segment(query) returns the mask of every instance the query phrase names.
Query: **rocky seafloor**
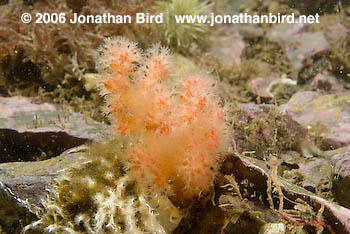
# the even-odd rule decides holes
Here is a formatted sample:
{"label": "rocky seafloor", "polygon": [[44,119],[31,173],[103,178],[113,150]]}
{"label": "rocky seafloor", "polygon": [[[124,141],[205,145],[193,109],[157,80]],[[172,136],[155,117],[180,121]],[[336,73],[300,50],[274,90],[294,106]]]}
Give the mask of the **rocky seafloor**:
{"label": "rocky seafloor", "polygon": [[272,234],[287,233],[350,233],[350,14],[349,1],[316,1],[310,4],[295,0],[265,1],[212,1],[203,13],[214,12],[221,14],[237,12],[247,12],[251,14],[262,14],[273,13],[320,14],[320,24],[242,24],[220,25],[204,30],[204,34],[187,44],[167,44],[161,29],[151,25],[118,27],[89,25],[24,25],[18,22],[21,12],[51,11],[78,12],[85,14],[97,14],[104,10],[116,13],[133,13],[139,11],[157,11],[154,1],[145,1],[141,8],[136,4],[111,4],[106,1],[57,1],[0,1],[0,233],[20,233],[26,226],[40,218],[44,201],[50,196],[57,180],[70,166],[84,163],[84,155],[91,143],[106,141],[110,133],[109,122],[102,113],[103,102],[93,81],[96,71],[93,53],[105,37],[120,35],[126,36],[145,47],[159,40],[174,54],[174,61],[183,73],[198,69],[205,70],[216,77],[218,94],[221,101],[229,105],[230,146],[213,189],[190,203],[177,207],[183,214],[172,229],[172,233],[268,233]]}

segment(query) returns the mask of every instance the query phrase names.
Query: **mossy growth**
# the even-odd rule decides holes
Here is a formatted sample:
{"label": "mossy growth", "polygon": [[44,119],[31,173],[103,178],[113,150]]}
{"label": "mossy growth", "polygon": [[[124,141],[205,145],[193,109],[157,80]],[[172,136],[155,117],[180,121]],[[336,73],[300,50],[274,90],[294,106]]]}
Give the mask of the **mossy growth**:
{"label": "mossy growth", "polygon": [[[212,64],[216,62],[212,62],[209,66],[213,66],[219,75],[218,88],[218,92],[222,100],[229,103],[233,101],[243,102],[241,103],[255,102],[253,101],[259,102],[256,96],[252,94],[249,90],[248,85],[248,81],[255,78],[260,77],[264,77],[269,78],[273,73],[281,75],[282,78],[286,73],[291,74],[288,72],[282,74],[282,70],[288,70],[281,67],[285,65],[272,65],[260,59],[254,58],[243,58],[240,65],[234,65],[229,69],[223,69],[218,61],[214,64]],[[284,102],[289,99],[291,95],[295,92],[294,88],[293,90],[287,90],[286,92],[280,91],[281,95],[275,97],[275,99],[271,99],[270,102],[276,103],[280,103]],[[215,57],[214,59],[210,60],[210,61],[215,61]],[[270,101],[264,100],[268,103]]]}
{"label": "mossy growth", "polygon": [[75,111],[82,112],[97,120],[105,120],[99,110],[103,100],[96,91],[84,89],[84,79],[86,74],[96,72],[94,58],[95,50],[106,36],[122,35],[137,39],[142,45],[149,45],[156,42],[148,38],[156,38],[149,32],[150,24],[75,24],[24,24],[17,20],[24,11],[34,15],[38,12],[59,12],[64,13],[67,20],[73,17],[74,13],[85,15],[101,15],[106,12],[110,12],[116,15],[134,15],[138,12],[151,12],[155,4],[153,0],[111,1],[81,1],[63,0],[58,4],[53,0],[46,1],[7,1],[0,5],[0,96],[13,96],[17,95],[33,97],[35,101],[48,102],[72,105]]}
{"label": "mossy growth", "polygon": [[314,15],[317,13],[321,15],[325,14],[329,14],[337,12],[343,7],[348,7],[349,5],[349,1],[345,0],[333,0],[329,1],[325,0],[305,1],[295,0],[282,0],[279,2],[282,2],[288,4],[288,7],[297,9],[301,14],[310,15]]}
{"label": "mossy growth", "polygon": [[[298,11],[290,7],[283,1],[270,1],[250,0],[246,0],[240,7],[240,12],[247,12],[248,14],[257,15],[266,15],[270,13],[274,14],[278,14],[285,15],[293,13],[298,16]],[[263,23],[258,25],[264,28],[269,28],[274,26],[274,24]]]}
{"label": "mossy growth", "polygon": [[298,150],[299,145],[306,133],[296,124],[293,121],[290,117],[281,115],[277,108],[269,106],[265,106],[260,110],[252,110],[250,111],[238,108],[234,108],[232,115],[232,127],[234,130],[234,139],[237,149],[240,153],[249,152],[254,152],[254,157],[261,159],[265,159],[270,155],[280,155],[280,154],[290,150]]}
{"label": "mossy growth", "polygon": [[309,26],[311,31],[315,32],[320,31],[324,31],[330,46],[330,52],[325,55],[323,60],[325,60],[323,67],[333,72],[346,81],[350,82],[350,37],[349,32],[350,24],[350,20],[344,8],[340,8],[342,9],[336,14],[326,15],[320,16],[320,24],[312,24]]}
{"label": "mossy growth", "polygon": [[254,58],[249,59],[243,58],[240,64],[234,64],[230,67],[224,67],[220,62],[218,58],[213,55],[209,53],[201,53],[198,48],[193,48],[191,51],[192,55],[194,56],[199,67],[205,67],[207,70],[209,67],[212,72],[216,74],[217,84],[217,90],[218,94],[223,101],[227,103],[230,103],[234,101],[245,103],[253,101],[254,99],[249,93],[247,87],[247,81],[252,78],[259,76],[269,75],[272,71],[268,63],[262,61]]}
{"label": "mossy growth", "polygon": [[76,165],[66,170],[62,176],[58,179],[49,199],[43,204],[44,208],[37,213],[39,220],[29,225],[24,229],[24,233],[128,233],[166,233],[173,230],[182,218],[181,214],[166,197],[160,194],[156,194],[152,191],[141,186],[133,179],[128,176],[125,166],[126,160],[126,150],[129,144],[127,139],[123,139],[117,138],[90,145],[85,154],[85,163],[80,165]]}
{"label": "mossy growth", "polygon": [[[264,77],[269,76],[272,72],[271,68],[268,63],[262,61],[258,59],[252,58],[250,59],[244,58],[240,64],[235,66],[231,69],[226,69],[220,70],[220,77],[223,77],[223,81],[224,85],[223,89],[226,95],[224,96],[225,100],[231,101],[236,100],[242,102],[248,102],[256,100],[250,93],[247,85],[249,80],[258,77]],[[232,89],[236,89],[235,96],[231,92]],[[225,87],[228,83],[230,85]]]}
{"label": "mossy growth", "polygon": [[[286,77],[295,78],[296,76],[291,63],[288,59],[283,48],[277,43],[269,41],[265,38],[259,38],[244,38],[246,44],[243,57],[241,59],[239,64],[234,64],[231,66],[224,66],[216,56],[208,52],[204,53],[199,48],[191,47],[190,52],[200,66],[204,67],[213,71],[217,76],[218,94],[223,101],[229,103],[236,101],[244,103],[255,102],[260,103],[256,96],[251,93],[248,88],[248,81],[258,77],[269,78],[273,74],[282,77]],[[296,92],[295,87],[293,89],[285,90],[280,90],[274,99],[264,100],[267,103],[284,103]]]}
{"label": "mossy growth", "polygon": [[332,71],[336,73],[342,77],[347,81],[350,82],[350,38],[349,33],[345,35],[339,36],[337,39],[331,42],[331,53],[330,57],[332,60]]}

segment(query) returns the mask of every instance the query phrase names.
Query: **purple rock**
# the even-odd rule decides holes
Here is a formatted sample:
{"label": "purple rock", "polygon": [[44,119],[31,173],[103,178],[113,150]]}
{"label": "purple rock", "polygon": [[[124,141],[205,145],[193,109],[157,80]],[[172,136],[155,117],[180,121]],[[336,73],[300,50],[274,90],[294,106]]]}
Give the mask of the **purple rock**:
{"label": "purple rock", "polygon": [[336,150],[333,154],[334,154],[331,160],[334,167],[333,185],[332,189],[336,200],[342,205],[348,208],[350,208],[350,195],[349,197],[350,191],[350,148],[348,145],[348,147]]}
{"label": "purple rock", "polygon": [[341,147],[343,147],[350,144],[350,95],[337,95],[333,94],[323,95],[319,93],[310,91],[300,92],[293,95],[289,102],[279,107],[281,111],[290,115],[293,119],[306,128],[311,128],[317,126],[325,127],[325,131],[320,135],[324,138],[321,147],[325,150],[335,149]]}
{"label": "purple rock", "polygon": [[279,24],[273,27],[267,34],[267,38],[271,41],[279,43],[288,43],[292,42],[296,40],[300,37],[300,35],[306,31],[306,25],[302,23],[294,24],[290,24],[284,23],[286,24]]}
{"label": "purple rock", "polygon": [[308,59],[314,57],[312,56],[320,55],[324,53],[328,50],[330,46],[322,32],[318,32],[314,33],[306,33],[302,34],[300,38],[295,41],[297,45],[296,47],[292,46],[287,47],[287,55],[297,71],[300,71],[304,66],[304,62]]}
{"label": "purple rock", "polygon": [[267,34],[267,38],[272,41],[276,42],[280,44],[282,48],[286,48],[285,53],[286,51],[287,56],[291,62],[294,66],[295,70],[300,71],[304,66],[306,60],[315,56],[320,55],[324,53],[328,50],[330,46],[323,32],[316,32],[312,33],[307,31],[307,25],[299,23],[300,24],[281,24],[276,26],[270,30]]}
{"label": "purple rock", "polygon": [[241,63],[241,59],[244,53],[245,47],[245,43],[242,36],[240,34],[237,27],[230,26],[232,27],[222,27],[220,34],[210,38],[212,47],[208,51],[218,58],[220,62],[224,67],[228,69],[234,65],[238,65]]}
{"label": "purple rock", "polygon": [[257,77],[252,79],[248,81],[248,85],[247,86],[249,91],[257,96],[259,96],[265,98],[271,98],[274,96],[268,90],[268,88],[273,81],[278,79],[278,77],[272,75],[268,77]]}
{"label": "purple rock", "polygon": [[344,89],[344,81],[336,77],[329,72],[327,71],[321,71],[323,72],[317,74],[313,79],[311,85],[314,90],[318,90],[321,92],[325,93],[342,94],[346,93],[350,94],[349,90]]}

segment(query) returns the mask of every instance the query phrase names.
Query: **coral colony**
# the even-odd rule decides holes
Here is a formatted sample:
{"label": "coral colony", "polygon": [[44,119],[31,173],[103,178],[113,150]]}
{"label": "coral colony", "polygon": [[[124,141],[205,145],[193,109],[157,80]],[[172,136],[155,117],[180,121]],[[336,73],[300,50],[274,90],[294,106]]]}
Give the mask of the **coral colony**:
{"label": "coral colony", "polygon": [[67,170],[58,181],[53,193],[53,198],[44,204],[45,211],[38,214],[39,220],[25,228],[25,232],[32,233],[36,230],[43,230],[52,233],[171,233],[181,221],[182,214],[170,201],[183,202],[188,201],[211,188],[218,171],[222,157],[220,153],[225,149],[227,141],[225,114],[213,92],[213,83],[210,78],[200,74],[177,77],[171,77],[172,62],[167,49],[157,45],[142,54],[136,44],[122,37],[106,39],[105,44],[100,48],[97,63],[102,77],[101,94],[107,99],[104,111],[110,119],[117,138],[105,142],[92,144],[84,155],[88,162]]}
{"label": "coral colony", "polygon": [[99,61],[100,65],[108,65],[107,71],[103,76],[105,77],[103,92],[107,101],[105,113],[109,115],[116,133],[123,135],[130,135],[133,139],[133,145],[129,150],[128,154],[130,158],[129,168],[138,181],[147,181],[150,185],[154,185],[160,190],[164,190],[169,196],[174,195],[178,197],[191,198],[207,188],[212,184],[219,167],[219,153],[225,145],[225,129],[224,112],[219,106],[217,99],[212,94],[213,83],[209,78],[197,75],[190,75],[186,77],[175,79],[179,84],[179,88],[169,85],[165,80],[171,64],[167,49],[160,47],[158,44],[142,55],[136,45],[123,38],[109,39],[101,51],[102,55]]}

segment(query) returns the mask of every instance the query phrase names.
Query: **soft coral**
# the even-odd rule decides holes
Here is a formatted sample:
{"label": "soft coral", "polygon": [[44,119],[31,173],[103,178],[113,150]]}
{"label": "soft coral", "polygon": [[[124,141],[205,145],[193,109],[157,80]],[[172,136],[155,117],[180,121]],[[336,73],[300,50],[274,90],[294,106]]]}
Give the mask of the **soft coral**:
{"label": "soft coral", "polygon": [[117,134],[129,135],[134,139],[132,145],[129,149],[129,166],[131,173],[141,181],[145,181],[147,185],[152,185],[159,189],[177,197],[190,198],[209,188],[214,180],[219,168],[220,153],[225,147],[227,140],[224,113],[213,93],[213,84],[207,76],[190,76],[176,80],[179,85],[169,85],[174,83],[164,81],[172,66],[171,60],[167,49],[156,45],[143,55],[135,44],[124,38],[107,39],[107,41],[100,51],[99,63],[104,73],[102,94],[106,96],[107,104],[105,111],[109,116]]}

